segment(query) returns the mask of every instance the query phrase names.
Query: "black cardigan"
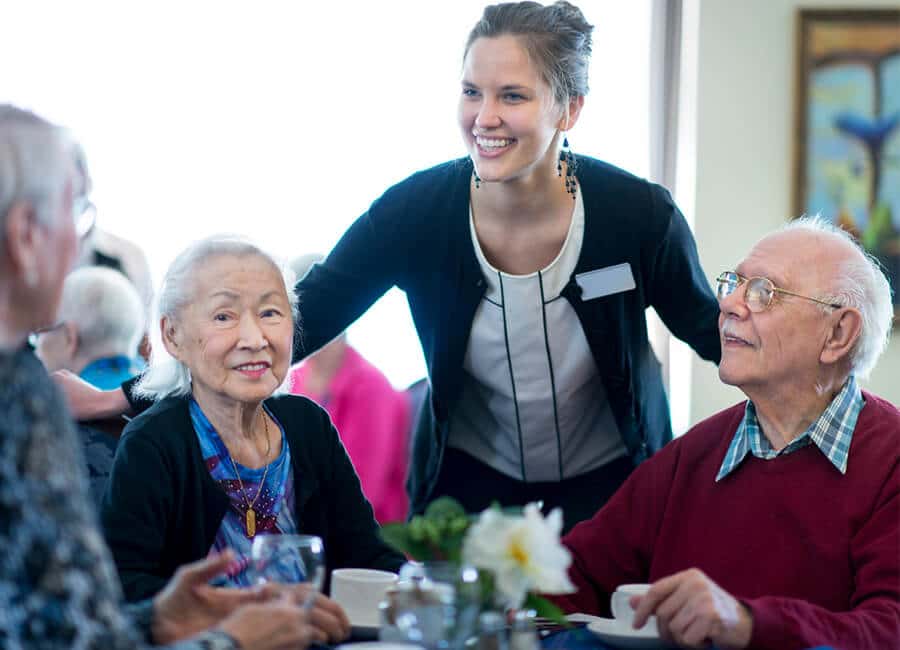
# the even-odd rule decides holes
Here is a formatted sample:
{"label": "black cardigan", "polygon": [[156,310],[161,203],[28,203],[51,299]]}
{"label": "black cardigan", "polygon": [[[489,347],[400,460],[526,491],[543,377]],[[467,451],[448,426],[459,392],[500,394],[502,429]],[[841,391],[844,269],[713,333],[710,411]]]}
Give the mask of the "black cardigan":
{"label": "black cardigan", "polygon": [[[117,566],[127,600],[135,601],[150,597],[162,589],[179,566],[207,556],[229,504],[228,498],[209,474],[190,420],[187,398],[169,398],[159,402],[128,424],[120,441],[101,510],[103,528]],[[292,395],[269,399],[265,403],[284,428],[291,456],[295,490],[295,514],[300,533],[319,535],[324,541],[328,570],[341,567],[364,567],[397,571],[405,559],[387,546],[381,541],[371,507],[363,495],[358,478],[326,412],[310,400]]]}

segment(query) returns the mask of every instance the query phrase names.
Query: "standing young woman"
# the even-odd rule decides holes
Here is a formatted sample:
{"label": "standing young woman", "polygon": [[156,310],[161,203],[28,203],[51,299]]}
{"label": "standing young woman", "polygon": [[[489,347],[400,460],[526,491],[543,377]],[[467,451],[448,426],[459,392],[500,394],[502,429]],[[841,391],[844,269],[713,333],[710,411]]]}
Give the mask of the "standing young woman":
{"label": "standing young woman", "polygon": [[602,162],[569,152],[566,133],[577,121],[586,97],[592,28],[577,7],[562,0],[548,7],[528,1],[489,6],[470,34],[464,53],[458,121],[469,156],[416,174],[388,190],[348,230],[327,258],[298,283],[302,317],[294,356],[301,359],[333,339],[393,285],[405,290],[429,370],[431,397],[421,414],[410,466],[409,486],[413,513],[443,493],[456,497],[471,511],[493,503],[516,504],[538,499],[564,509],[566,528],[594,514],[636,465],[671,439],[668,408],[658,363],[648,341],[645,309],[653,306],[673,333],[690,344],[703,358],[718,361],[717,304],[701,269],[691,232],[666,190]]}
{"label": "standing young woman", "polygon": [[595,513],[635,466],[672,437],[660,369],[648,342],[645,309],[654,306],[672,331],[708,359],[718,360],[717,305],[698,262],[694,241],[684,220],[665,190],[613,167],[568,151],[566,131],[575,126],[586,96],[592,28],[577,8],[565,1],[544,7],[534,1],[490,6],[470,34],[464,54],[458,119],[469,157],[422,172],[391,188],[351,227],[325,261],[313,269],[298,287],[304,322],[298,356],[305,356],[342,330],[393,284],[406,292],[427,361],[431,383],[431,409],[424,409],[415,441],[409,484],[414,512],[442,493],[454,496],[472,511],[492,503],[515,504],[537,499],[563,507],[567,527]]}

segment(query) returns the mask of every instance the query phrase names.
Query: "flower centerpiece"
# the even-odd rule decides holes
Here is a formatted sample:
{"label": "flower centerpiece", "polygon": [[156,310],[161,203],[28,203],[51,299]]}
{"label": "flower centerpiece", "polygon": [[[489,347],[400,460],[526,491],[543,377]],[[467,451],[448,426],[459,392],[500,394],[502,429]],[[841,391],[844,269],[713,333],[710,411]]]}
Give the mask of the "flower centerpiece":
{"label": "flower centerpiece", "polygon": [[424,514],[415,516],[407,523],[386,524],[382,529],[382,535],[386,542],[416,561],[441,561],[475,566],[482,577],[483,604],[486,608],[525,609],[534,610],[538,616],[565,623],[564,615],[560,609],[539,594],[564,594],[575,590],[567,575],[572,556],[561,544],[562,512],[557,508],[544,518],[537,503],[532,503],[518,509],[503,509],[494,505],[478,515],[469,515],[456,500],[443,496],[429,505]]}

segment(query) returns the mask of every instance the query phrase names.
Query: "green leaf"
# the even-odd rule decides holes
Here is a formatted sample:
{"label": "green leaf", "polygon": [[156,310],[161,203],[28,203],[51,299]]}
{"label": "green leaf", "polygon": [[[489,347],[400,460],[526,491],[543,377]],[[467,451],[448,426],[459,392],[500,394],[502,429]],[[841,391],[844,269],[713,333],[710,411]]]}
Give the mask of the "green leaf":
{"label": "green leaf", "polygon": [[533,609],[539,617],[546,618],[567,628],[571,626],[570,622],[566,619],[563,611],[555,604],[543,597],[530,592],[526,598],[525,602],[522,609]]}
{"label": "green leaf", "polygon": [[426,542],[413,539],[409,532],[407,525],[402,523],[393,523],[382,526],[380,530],[380,534],[385,543],[412,559],[421,561],[426,560],[436,559],[437,556]]}
{"label": "green leaf", "polygon": [[436,499],[427,506],[424,515],[427,520],[451,520],[460,517],[466,517],[466,512],[460,503],[451,497],[444,496]]}

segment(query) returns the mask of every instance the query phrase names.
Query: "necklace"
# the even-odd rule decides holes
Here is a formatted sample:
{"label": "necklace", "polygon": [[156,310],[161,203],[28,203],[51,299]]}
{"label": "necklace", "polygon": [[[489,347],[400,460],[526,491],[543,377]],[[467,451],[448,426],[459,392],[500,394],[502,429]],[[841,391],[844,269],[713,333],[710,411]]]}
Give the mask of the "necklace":
{"label": "necklace", "polygon": [[235,463],[229,452],[228,456],[235,473],[239,486],[242,498],[247,506],[245,517],[245,525],[247,537],[252,539],[256,533],[256,514],[254,507],[264,487],[269,465],[268,460],[271,449],[271,442],[268,429],[267,418],[263,410],[263,419],[267,444],[265,456],[266,465],[264,471],[257,493],[251,502],[248,498],[239,473]]}

